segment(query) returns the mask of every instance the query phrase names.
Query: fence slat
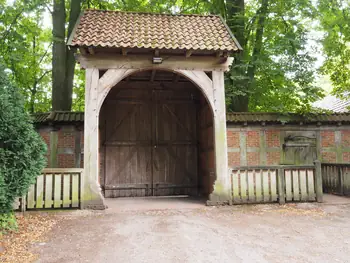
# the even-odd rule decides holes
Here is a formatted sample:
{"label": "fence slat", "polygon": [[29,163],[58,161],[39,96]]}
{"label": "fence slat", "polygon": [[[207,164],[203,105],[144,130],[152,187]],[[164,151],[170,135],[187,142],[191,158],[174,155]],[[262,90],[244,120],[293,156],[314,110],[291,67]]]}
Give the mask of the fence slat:
{"label": "fence slat", "polygon": [[268,202],[270,200],[270,196],[269,181],[269,171],[267,170],[263,170],[262,172],[263,188],[263,200],[264,202]]}
{"label": "fence slat", "polygon": [[43,208],[44,202],[44,177],[43,175],[39,175],[37,178],[36,187],[36,204],[35,208],[39,209]]}
{"label": "fence slat", "polygon": [[238,203],[240,202],[239,184],[239,175],[238,171],[232,171],[232,181],[233,197],[233,202]]}
{"label": "fence slat", "polygon": [[61,207],[62,202],[61,195],[62,180],[60,179],[62,178],[61,174],[55,174],[54,177],[55,182],[54,189],[54,208],[58,208]]}
{"label": "fence slat", "polygon": [[255,202],[255,198],[254,185],[254,171],[250,171],[252,170],[248,171],[248,198],[250,202]]}
{"label": "fence slat", "polygon": [[64,174],[63,177],[63,207],[70,207],[71,203],[70,196],[70,186],[71,188],[70,181],[71,175],[69,174]]}
{"label": "fence slat", "polygon": [[300,181],[300,185],[301,199],[302,201],[306,201],[308,200],[307,187],[307,177],[306,179],[307,170],[300,170],[300,179],[299,177]]}
{"label": "fence slat", "polygon": [[315,185],[314,174],[315,174],[313,170],[308,170],[307,173],[307,180],[308,192],[308,196],[309,200],[315,200],[316,198]]}
{"label": "fence slat", "polygon": [[293,199],[294,201],[298,201],[300,200],[300,196],[299,181],[299,170],[292,170],[292,176],[293,192]]}
{"label": "fence slat", "polygon": [[244,170],[240,171],[239,170],[240,175],[240,179],[241,193],[241,198],[242,202],[246,202],[247,200],[247,171],[242,171]]}
{"label": "fence slat", "polygon": [[292,192],[292,179],[291,170],[285,170],[285,178],[286,194],[286,200],[288,201],[292,201],[293,197]]}
{"label": "fence slat", "polygon": [[34,209],[35,207],[35,185],[31,185],[28,192],[27,199],[27,208],[30,209]]}
{"label": "fence slat", "polygon": [[343,194],[346,195],[350,195],[350,169],[347,167],[343,167],[339,168],[342,169],[343,184],[342,188],[343,190]]}
{"label": "fence slat", "polygon": [[271,196],[271,201],[277,201],[278,197],[277,192],[277,170],[273,169],[274,170],[269,170],[270,176],[270,180]]}
{"label": "fence slat", "polygon": [[79,207],[79,178],[79,174],[73,174],[72,177],[72,207]]}
{"label": "fence slat", "polygon": [[53,203],[52,199],[53,201],[52,191],[53,191],[52,187],[53,181],[53,175],[51,174],[45,174],[45,202],[44,207],[47,208],[52,208]]}
{"label": "fence slat", "polygon": [[257,202],[261,202],[263,200],[262,189],[263,188],[262,185],[262,172],[264,171],[260,170],[257,170],[255,173],[255,179],[256,195],[256,200]]}

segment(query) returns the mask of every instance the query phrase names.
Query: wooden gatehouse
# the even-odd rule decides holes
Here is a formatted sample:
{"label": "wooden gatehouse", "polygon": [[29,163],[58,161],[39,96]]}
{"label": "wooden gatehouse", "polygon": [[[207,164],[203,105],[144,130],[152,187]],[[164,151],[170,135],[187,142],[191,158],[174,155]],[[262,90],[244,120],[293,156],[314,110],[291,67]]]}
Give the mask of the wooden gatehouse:
{"label": "wooden gatehouse", "polygon": [[[84,208],[103,208],[104,204],[101,192],[102,186],[106,197],[164,195],[207,195],[209,199],[219,202],[227,202],[230,198],[230,182],[228,174],[224,75],[232,61],[230,54],[242,49],[222,19],[214,15],[174,15],[92,10],[87,10],[81,15],[69,40],[69,47],[78,50],[77,60],[86,72],[84,144],[84,169],[82,203]],[[211,166],[214,172],[209,175],[197,172],[206,166]]]}

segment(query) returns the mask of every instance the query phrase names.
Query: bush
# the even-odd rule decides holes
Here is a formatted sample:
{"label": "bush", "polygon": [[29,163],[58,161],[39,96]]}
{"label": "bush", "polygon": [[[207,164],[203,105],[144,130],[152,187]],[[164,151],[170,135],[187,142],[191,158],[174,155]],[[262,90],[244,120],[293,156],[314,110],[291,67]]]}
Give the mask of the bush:
{"label": "bush", "polygon": [[46,146],[39,135],[34,129],[30,116],[24,109],[24,101],[18,89],[12,86],[8,80],[3,68],[0,64],[0,215],[2,215],[2,225],[7,218],[12,218],[5,215],[11,213],[14,200],[26,193],[30,185],[34,183],[36,178],[45,166],[45,160]]}
{"label": "bush", "polygon": [[3,232],[12,231],[17,229],[17,223],[15,215],[12,213],[7,213],[3,214],[0,214],[0,238],[2,233]]}

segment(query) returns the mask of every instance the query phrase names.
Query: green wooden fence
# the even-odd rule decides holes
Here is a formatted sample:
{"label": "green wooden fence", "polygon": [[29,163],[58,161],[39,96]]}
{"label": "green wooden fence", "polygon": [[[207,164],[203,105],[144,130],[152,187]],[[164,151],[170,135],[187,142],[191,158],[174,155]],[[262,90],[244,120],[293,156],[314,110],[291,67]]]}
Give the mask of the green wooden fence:
{"label": "green wooden fence", "polygon": [[267,166],[257,166],[235,167],[231,168],[232,200],[233,204],[260,203],[269,203],[278,202],[283,205],[286,202],[310,202],[315,201],[322,202],[322,189],[321,166],[320,162],[315,162],[315,166],[305,165],[295,166],[289,165]]}
{"label": "green wooden fence", "polygon": [[14,210],[20,210],[22,211],[38,209],[50,209],[54,208],[58,209],[73,208],[80,208],[81,198],[81,182],[83,174],[83,169],[79,168],[47,168],[43,170],[42,174],[37,177],[36,183],[31,186],[30,187],[27,195],[17,200],[14,205]]}
{"label": "green wooden fence", "polygon": [[332,163],[322,163],[322,173],[323,187],[323,191],[327,193],[342,195],[346,196],[350,196],[350,164]]}

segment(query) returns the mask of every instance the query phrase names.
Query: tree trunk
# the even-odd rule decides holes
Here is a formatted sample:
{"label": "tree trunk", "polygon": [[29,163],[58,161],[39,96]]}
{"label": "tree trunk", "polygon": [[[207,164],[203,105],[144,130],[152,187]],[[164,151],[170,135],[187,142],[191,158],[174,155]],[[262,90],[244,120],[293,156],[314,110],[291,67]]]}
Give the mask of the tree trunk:
{"label": "tree trunk", "polygon": [[256,70],[256,64],[262,48],[263,32],[264,32],[265,22],[268,10],[268,6],[269,0],[262,0],[261,7],[259,10],[257,26],[253,51],[251,60],[249,64],[248,73],[247,73],[249,80],[249,85],[250,87],[255,84],[254,81]]}
{"label": "tree trunk", "polygon": [[53,10],[52,14],[53,26],[52,33],[53,37],[52,54],[52,110],[70,110],[69,104],[66,99],[64,90],[66,85],[66,56],[65,33],[65,20],[66,16],[65,9],[65,0],[53,0]]}
{"label": "tree trunk", "polygon": [[248,92],[248,82],[246,76],[246,63],[243,58],[244,58],[245,47],[244,44],[246,43],[245,34],[245,4],[244,0],[227,0],[227,21],[229,26],[239,43],[242,45],[243,51],[234,55],[234,61],[230,73],[232,80],[233,89],[241,91],[244,95],[235,96],[233,99],[230,110],[235,111],[248,111],[248,105],[249,101]]}
{"label": "tree trunk", "polygon": [[[76,62],[75,60],[73,51],[68,49],[68,47],[66,47],[66,70],[65,77],[66,77],[65,81],[66,81],[64,92],[64,98],[66,99],[67,103],[67,109],[71,111],[72,103],[73,82],[74,78],[74,71]],[[69,38],[71,34],[79,16],[81,11],[81,0],[71,0],[70,12],[68,29],[67,36]]]}

